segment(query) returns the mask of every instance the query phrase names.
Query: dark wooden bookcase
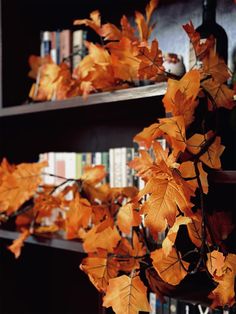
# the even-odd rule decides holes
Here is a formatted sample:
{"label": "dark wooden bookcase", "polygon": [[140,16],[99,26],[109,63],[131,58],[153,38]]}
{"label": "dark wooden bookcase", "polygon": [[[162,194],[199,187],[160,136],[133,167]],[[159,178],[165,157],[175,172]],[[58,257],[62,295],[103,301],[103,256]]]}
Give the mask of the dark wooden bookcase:
{"label": "dark wooden bookcase", "polygon": [[[159,84],[91,95],[86,101],[79,97],[62,101],[35,103],[27,104],[27,97],[32,81],[26,76],[29,70],[28,61],[29,54],[39,54],[40,40],[39,35],[41,30],[51,30],[67,28],[73,29],[73,20],[77,18],[87,18],[92,10],[99,9],[104,21],[110,21],[118,24],[123,13],[128,15],[133,14],[134,9],[143,10],[148,1],[122,0],[117,1],[103,0],[20,0],[1,0],[0,54],[1,58],[0,85],[1,96],[0,111],[0,159],[6,157],[11,162],[16,163],[37,161],[39,153],[54,151],[80,152],[87,151],[100,151],[107,150],[111,147],[132,146],[133,136],[151,123],[155,122],[157,117],[164,117],[164,111],[160,97],[165,93],[166,83]],[[18,233],[10,229],[6,230],[2,229],[0,233],[0,307],[0,314],[61,313],[69,314],[102,313],[102,309],[99,295],[86,276],[79,268],[80,262],[84,256],[81,242],[31,237],[27,240],[21,256],[17,261],[5,248]],[[223,173],[224,184],[236,180],[234,172]],[[214,174],[214,180],[222,184],[222,174]]]}

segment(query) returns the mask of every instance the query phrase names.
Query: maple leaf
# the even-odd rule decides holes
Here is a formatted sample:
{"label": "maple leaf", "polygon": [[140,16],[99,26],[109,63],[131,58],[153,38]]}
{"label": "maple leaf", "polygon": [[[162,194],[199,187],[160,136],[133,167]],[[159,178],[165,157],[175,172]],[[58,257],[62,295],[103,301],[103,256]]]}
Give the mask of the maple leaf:
{"label": "maple leaf", "polygon": [[163,249],[158,249],[154,251],[151,253],[151,257],[153,261],[153,265],[155,269],[158,273],[161,278],[166,282],[172,285],[178,285],[181,281],[187,274],[186,268],[187,270],[190,264],[186,262],[181,259],[181,257],[180,253],[177,254],[176,250],[172,246],[172,249],[170,253],[166,256]]}
{"label": "maple leaf", "polygon": [[39,70],[42,65],[50,63],[53,63],[51,56],[47,55],[43,57],[40,57],[35,55],[31,55],[28,61],[31,68],[30,72],[28,74],[29,77],[35,79],[36,81],[38,74]]}
{"label": "maple leaf", "polygon": [[158,40],[154,39],[151,44],[150,50],[148,47],[140,47],[139,52],[137,56],[141,61],[138,72],[140,80],[141,79],[155,79],[157,75],[163,74],[164,70],[163,66],[162,65],[163,62],[162,53],[158,46]]}
{"label": "maple leaf", "polygon": [[96,165],[94,166],[87,166],[83,168],[84,172],[82,176],[81,175],[81,180],[85,181],[88,184],[96,184],[100,182],[105,178],[106,174],[106,173],[104,165]]}
{"label": "maple leaf", "polygon": [[133,42],[137,41],[137,37],[135,35],[135,30],[130,24],[126,16],[124,15],[123,15],[120,21],[121,26],[122,30],[122,33],[123,37],[127,37],[128,38]]}
{"label": "maple leaf", "polygon": [[144,285],[139,276],[131,277],[125,275],[116,278],[110,279],[106,294],[103,300],[103,306],[106,307],[112,306],[113,309],[116,314],[122,314],[126,313],[133,314],[137,314],[141,311],[150,311],[150,307],[146,295],[147,288]]}
{"label": "maple leaf", "polygon": [[143,129],[144,130],[134,136],[133,141],[138,143],[141,147],[143,146],[147,148],[147,149],[150,148],[152,143],[154,139],[161,136],[163,132],[160,129],[160,125],[159,123],[155,123]]}
{"label": "maple leaf", "polygon": [[[195,163],[191,161],[187,161],[181,163],[178,169],[181,173],[182,177],[186,179],[187,178],[195,178],[196,176],[196,172],[194,164]],[[199,171],[199,175],[203,191],[206,195],[208,192],[208,181],[207,179],[208,173],[204,171],[203,167],[201,162],[198,162],[197,165]],[[197,181],[197,179],[193,179],[195,180],[190,180],[189,179],[188,184],[193,187],[194,190],[199,187]]]}
{"label": "maple leaf", "polygon": [[185,127],[189,126],[194,119],[194,112],[197,105],[196,98],[199,92],[200,86],[200,76],[199,71],[195,70],[189,70],[180,80],[168,79],[167,91],[162,101],[163,101],[166,111],[171,113],[175,116],[179,116],[179,115],[184,117]]}
{"label": "maple leaf", "polygon": [[[235,105],[233,101],[234,97],[234,91],[227,86],[227,85],[220,83],[212,78],[211,78],[207,80],[204,80],[201,84],[204,89],[210,94],[213,100],[215,105],[219,108],[219,107],[223,107],[228,109],[232,109]],[[208,107],[211,111],[212,107],[212,106]]]}
{"label": "maple leaf", "polygon": [[127,239],[123,238],[122,238],[119,244],[115,250],[116,257],[120,264],[120,270],[127,272],[131,272],[135,269],[139,269],[140,267],[140,261],[144,258],[146,253],[146,249],[142,242],[141,243],[139,239],[136,232],[133,231],[132,236],[132,245]]}
{"label": "maple leaf", "polygon": [[214,276],[220,277],[224,274],[223,269],[223,267],[225,263],[225,256],[220,252],[216,250],[213,251],[207,254],[207,268],[211,275]]}
{"label": "maple leaf", "polygon": [[214,42],[215,42],[214,38],[211,36],[208,38],[203,42],[202,43],[200,35],[197,31],[196,32],[192,22],[191,20],[188,24],[183,25],[183,27],[189,37],[195,51],[196,57],[199,60],[201,60],[206,57],[209,52],[210,49],[214,46]]}
{"label": "maple leaf", "polygon": [[171,146],[173,150],[173,155],[177,156],[179,152],[184,152],[184,151],[186,147],[186,138],[184,120],[183,116],[175,116],[171,118],[165,118],[159,119],[160,123],[160,130],[165,134],[167,134],[167,138],[166,136],[167,141]]}
{"label": "maple leaf", "polygon": [[90,204],[88,200],[84,198],[81,198],[79,194],[77,193],[75,197],[70,203],[69,209],[66,213],[66,223],[65,227],[66,231],[66,238],[69,239],[77,238],[78,236],[78,232],[81,227],[85,228],[88,226],[92,211],[91,205]]}
{"label": "maple leaf", "polygon": [[86,253],[87,252],[95,252],[100,248],[105,249],[109,252],[112,253],[117,245],[121,238],[117,229],[115,226],[111,227],[112,226],[106,226],[107,222],[105,220],[105,228],[103,227],[103,223],[99,224],[95,226],[89,231],[84,235],[83,242],[84,240],[83,247]]}
{"label": "maple leaf", "polygon": [[186,225],[192,221],[191,218],[187,217],[180,216],[179,218],[178,216],[174,224],[169,230],[165,238],[162,243],[162,247],[163,251],[166,256],[169,255],[175,242],[179,228],[182,225]]}
{"label": "maple leaf", "polygon": [[1,211],[10,214],[16,211],[23,203],[31,198],[35,193],[38,187],[42,180],[41,175],[42,168],[46,167],[47,163],[45,161],[40,163],[30,163],[32,164],[22,163],[17,165],[14,171],[9,173],[5,172],[1,179],[0,192],[0,201]]}
{"label": "maple leaf", "polygon": [[34,84],[30,92],[30,97],[34,100],[42,101],[49,100],[53,99],[55,97],[59,81],[60,75],[60,67],[57,65],[53,63],[49,64],[44,64],[39,68],[38,77],[38,84],[36,85]]}
{"label": "maple leaf", "polygon": [[94,30],[98,35],[101,35],[101,21],[100,12],[97,10],[94,11],[90,13],[90,18],[92,19],[76,19],[73,24],[76,25],[84,25],[88,26]]}
{"label": "maple leaf", "polygon": [[12,245],[8,246],[8,248],[15,256],[15,258],[18,258],[20,256],[22,247],[23,247],[24,243],[24,242],[30,234],[30,231],[28,229],[24,229],[20,234],[18,238],[17,239],[13,241]]}
{"label": "maple leaf", "polygon": [[[234,254],[228,254],[225,259],[224,265],[221,268],[220,273],[224,273],[221,277],[214,276],[214,280],[218,283],[218,286],[210,293],[208,297],[213,300],[213,301],[210,307],[215,308],[219,306],[227,306],[225,305],[232,306],[235,302],[235,295],[234,286],[236,271],[236,255]],[[224,263],[222,261],[218,263],[221,265]],[[217,269],[218,270],[219,266]]]}
{"label": "maple leaf", "polygon": [[104,40],[112,40],[117,41],[115,40],[120,40],[122,37],[123,36],[121,31],[115,25],[111,23],[107,23],[103,25],[102,26],[100,34],[103,38],[104,36]]}
{"label": "maple leaf", "polygon": [[204,153],[200,156],[200,160],[205,164],[211,168],[218,169],[222,168],[221,167],[220,157],[223,152],[225,147],[221,144],[221,138],[218,136],[215,137],[215,139],[212,130],[205,134],[206,135],[195,133],[192,137],[187,140],[187,147],[188,151],[194,154],[194,155],[199,153],[205,146],[209,140],[214,139],[214,141],[208,148],[205,153]]}
{"label": "maple leaf", "polygon": [[138,77],[138,71],[140,60],[136,57],[138,52],[137,48],[128,37],[123,37],[117,42],[111,42],[106,45],[107,49],[110,51],[111,57],[111,63],[114,74],[114,78],[117,79],[125,81],[132,81]]}
{"label": "maple leaf", "polygon": [[137,226],[141,223],[142,219],[139,211],[137,211],[137,204],[133,203],[127,203],[120,208],[117,217],[117,224],[119,228],[123,233],[128,234],[129,234],[131,229],[133,226]]}
{"label": "maple leaf", "polygon": [[151,194],[143,205],[142,209],[145,215],[145,223],[154,236],[157,232],[161,232],[166,229],[167,225],[173,226],[178,212],[178,208],[189,216],[191,214],[190,210],[192,205],[185,194],[184,187],[178,184],[173,177],[169,176],[165,178],[153,178],[149,180],[143,190],[139,193],[139,197],[142,197],[144,195]]}
{"label": "maple leaf", "polygon": [[80,266],[80,269],[84,271],[84,272],[88,274],[90,280],[99,291],[104,292],[107,290],[108,283],[111,278],[117,277],[118,272],[119,268],[119,264],[116,259],[109,257],[98,257],[94,256],[90,257],[84,258]]}
{"label": "maple leaf", "polygon": [[135,157],[132,161],[129,162],[128,166],[136,170],[137,171],[137,175],[141,177],[145,182],[150,178],[152,177],[155,166],[151,157],[145,150],[139,150],[139,157]]}

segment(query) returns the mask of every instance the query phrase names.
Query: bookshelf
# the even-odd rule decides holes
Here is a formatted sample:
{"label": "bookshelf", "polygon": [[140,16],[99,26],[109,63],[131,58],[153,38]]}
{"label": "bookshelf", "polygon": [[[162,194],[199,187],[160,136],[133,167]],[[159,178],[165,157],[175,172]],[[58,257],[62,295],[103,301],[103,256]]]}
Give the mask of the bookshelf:
{"label": "bookshelf", "polygon": [[[0,122],[0,159],[5,156],[13,163],[37,161],[39,153],[50,151],[58,151],[78,152],[89,151],[93,152],[107,150],[111,147],[132,146],[132,137],[144,127],[156,121],[156,118],[164,116],[164,111],[161,101],[166,89],[166,82],[152,85],[90,95],[86,101],[79,97],[74,98],[63,101],[24,104],[32,81],[26,76],[29,69],[27,61],[29,54],[39,54],[39,38],[40,30],[72,27],[72,20],[79,17],[87,17],[92,10],[99,8],[104,19],[114,23],[118,22],[123,13],[132,14],[134,9],[143,10],[148,1],[122,0],[118,2],[102,0],[86,0],[55,1],[37,0],[33,2],[29,0],[1,0],[2,26],[0,33],[2,37],[0,49],[2,72]],[[86,276],[79,269],[80,262],[84,256],[80,242],[57,239],[38,238],[31,236],[27,240],[20,260],[15,261],[11,253],[4,250],[0,257],[0,312],[5,314],[22,313],[83,313],[102,313],[99,295]],[[235,171],[212,173],[212,178],[219,186],[228,182],[226,189],[236,182]],[[0,230],[0,239],[3,247],[17,237],[18,233],[12,230]],[[34,292],[30,290],[30,284],[32,280],[37,282]],[[175,1],[164,1],[168,4]]]}

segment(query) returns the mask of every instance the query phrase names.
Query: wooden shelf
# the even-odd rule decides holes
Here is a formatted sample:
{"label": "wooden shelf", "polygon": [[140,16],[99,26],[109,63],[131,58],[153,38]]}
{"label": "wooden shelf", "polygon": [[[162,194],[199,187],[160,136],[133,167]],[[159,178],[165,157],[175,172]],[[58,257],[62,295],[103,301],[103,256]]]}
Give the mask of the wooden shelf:
{"label": "wooden shelf", "polygon": [[109,92],[105,92],[89,95],[87,99],[84,99],[80,96],[60,101],[51,101],[15,106],[3,108],[0,109],[0,117],[4,117],[20,115],[31,114],[42,112],[52,111],[80,107],[84,107],[101,104],[119,102],[130,100],[141,99],[156,96],[161,96],[165,94],[167,86],[166,82],[156,84],[138,87],[135,87],[119,90]]}
{"label": "wooden shelf", "polygon": [[[42,237],[36,236],[29,236],[25,241],[25,243],[29,243],[31,244],[49,247],[59,249],[76,252],[79,253],[85,253],[82,246],[82,243],[78,241],[66,240],[58,238],[48,238],[41,236]],[[19,237],[19,232],[13,231],[4,230],[0,229],[0,238],[10,240],[14,240]]]}

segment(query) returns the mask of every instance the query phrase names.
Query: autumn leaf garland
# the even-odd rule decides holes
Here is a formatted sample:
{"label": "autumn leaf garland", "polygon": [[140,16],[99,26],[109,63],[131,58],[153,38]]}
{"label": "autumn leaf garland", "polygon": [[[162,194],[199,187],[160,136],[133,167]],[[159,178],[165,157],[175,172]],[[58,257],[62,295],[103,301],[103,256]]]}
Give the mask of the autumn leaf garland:
{"label": "autumn leaf garland", "polygon": [[[66,239],[80,239],[87,254],[80,266],[96,288],[104,294],[103,305],[107,307],[111,306],[116,313],[136,313],[150,310],[146,294],[147,289],[141,277],[145,273],[150,285],[163,302],[162,287],[165,282],[172,290],[193,272],[206,272],[218,286],[207,295],[213,308],[226,305],[231,306],[235,303],[234,281],[236,270],[236,255],[232,253],[224,242],[235,227],[227,213],[219,212],[212,216],[206,213],[204,199],[209,190],[208,175],[209,169],[214,170],[221,169],[220,157],[225,148],[222,144],[216,124],[210,129],[207,125],[207,115],[223,107],[227,110],[234,108],[233,91],[224,84],[230,74],[223,60],[218,57],[212,49],[213,38],[209,38],[203,45],[201,41],[191,22],[183,26],[193,44],[196,55],[202,62],[202,68],[192,69],[179,79],[169,79],[163,102],[168,117],[159,119],[136,135],[133,140],[140,145],[139,155],[128,164],[144,182],[144,187],[139,191],[134,187],[111,188],[108,184],[101,184],[106,174],[103,166],[86,167],[81,178],[71,181],[69,186],[66,181],[60,187],[41,185],[41,172],[45,164],[23,164],[15,166],[3,160],[0,167],[0,218],[2,222],[17,215],[16,224],[22,235],[9,248],[18,258],[24,241],[31,234],[53,233],[58,232],[63,233]],[[136,33],[124,15],[121,20],[121,29],[109,23],[102,25],[99,11],[91,12],[90,19],[76,20],[77,25],[87,25],[97,32],[107,43],[103,46],[87,42],[89,53],[81,62],[72,80],[65,65],[58,66],[45,59],[31,59],[32,65],[31,75],[35,77],[39,70],[42,80],[38,86],[34,86],[31,92],[37,100],[52,97],[65,98],[69,95],[87,94],[92,91],[113,89],[137,78],[156,80],[163,74],[162,57],[157,40],[153,40],[150,46],[147,42],[154,25],[150,25],[151,16],[157,4],[157,0],[151,0],[146,9],[146,17],[137,11],[134,16],[138,32]],[[177,240],[182,231],[192,244],[188,252],[182,252]],[[200,121],[196,132],[196,122],[197,109],[207,103],[204,116],[198,117]],[[167,148],[163,149],[157,139],[166,138]],[[24,210],[25,202],[30,200],[31,204]],[[165,232],[165,240],[159,241]]]}

